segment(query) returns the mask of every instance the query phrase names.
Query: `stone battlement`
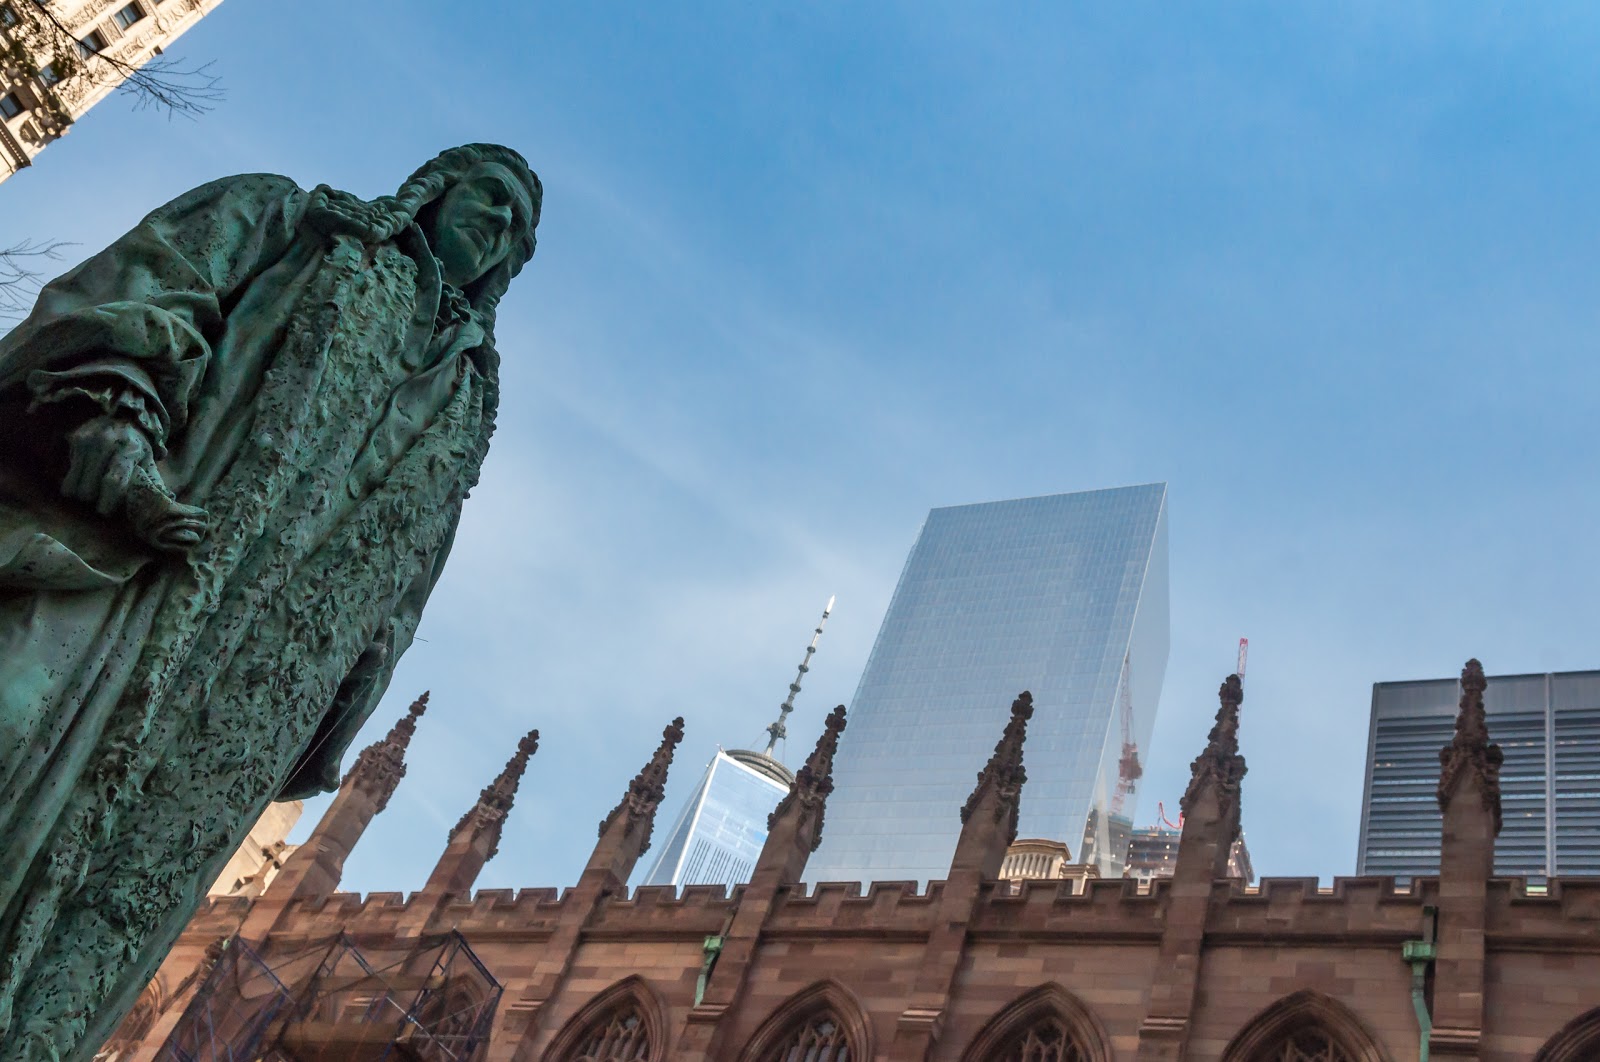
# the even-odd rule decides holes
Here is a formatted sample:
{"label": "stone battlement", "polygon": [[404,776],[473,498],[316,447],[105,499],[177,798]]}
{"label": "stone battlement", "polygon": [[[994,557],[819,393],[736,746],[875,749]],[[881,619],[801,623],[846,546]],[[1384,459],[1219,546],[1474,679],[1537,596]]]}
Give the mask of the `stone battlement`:
{"label": "stone battlement", "polygon": [[[1600,1057],[1600,1009],[1586,987],[1600,982],[1600,879],[1554,879],[1543,885],[1490,877],[1495,830],[1493,777],[1471,767],[1484,755],[1482,726],[1464,726],[1446,756],[1442,874],[1401,884],[1391,877],[1266,878],[1253,886],[1226,876],[1244,770],[1236,739],[1242,690],[1235,678],[1222,686],[1217,726],[1193,769],[1173,876],[1159,879],[997,880],[1014,829],[1021,751],[1030,702],[1023,697],[974,792],[946,881],[802,884],[806,856],[816,844],[842,709],[780,806],[748,885],[625,888],[648,835],[676,727],[606,822],[589,864],[571,889],[471,889],[495,842],[460,828],[421,891],[359,895],[332,891],[349,842],[361,832],[333,812],[258,898],[214,898],[192,921],[148,992],[131,1062],[150,1062],[191,1001],[225,938],[238,937],[278,970],[340,935],[379,956],[462,939],[498,987],[493,1021],[475,1057],[483,1062],[564,1062],[581,1057],[628,1057],[660,1062],[760,1062],[826,1040],[860,1062],[976,1062],[1015,1057],[1024,1041],[1088,1062],[1250,1062],[1296,1056],[1350,1062],[1416,1058],[1426,1018],[1431,1058],[1575,1062]],[[630,1035],[624,1056],[593,1053],[605,1029]],[[295,1036],[342,1036],[334,1027],[304,1025]]]}

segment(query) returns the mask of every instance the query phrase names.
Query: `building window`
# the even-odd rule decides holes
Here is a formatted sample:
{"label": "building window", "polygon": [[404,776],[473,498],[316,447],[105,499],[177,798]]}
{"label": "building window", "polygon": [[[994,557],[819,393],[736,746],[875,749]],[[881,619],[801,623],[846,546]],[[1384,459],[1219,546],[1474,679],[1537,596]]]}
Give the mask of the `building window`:
{"label": "building window", "polygon": [[0,117],[8,120],[16,117],[21,114],[27,109],[15,93],[8,93],[0,97]]}
{"label": "building window", "polygon": [[53,86],[59,83],[63,78],[57,63],[50,63],[40,68],[38,75],[41,82],[47,87]]}
{"label": "building window", "polygon": [[762,1057],[761,1062],[852,1062],[853,1055],[843,1026],[829,1010],[814,1014],[808,1021],[798,1026],[776,1046]]}
{"label": "building window", "polygon": [[19,18],[14,8],[8,3],[0,3],[0,27],[8,28],[16,26],[19,22]]}
{"label": "building window", "polygon": [[1264,1062],[1355,1062],[1354,1058],[1339,1045],[1328,1032],[1319,1027],[1311,1026],[1291,1032],[1275,1048],[1257,1057]]}
{"label": "building window", "polygon": [[89,57],[103,50],[106,46],[106,40],[100,31],[96,30],[90,32],[78,41],[78,48],[83,57]]}
{"label": "building window", "polygon": [[131,3],[116,12],[113,16],[113,20],[121,30],[126,30],[145,17],[145,13],[137,3]]}
{"label": "building window", "polygon": [[1046,1015],[1012,1038],[994,1058],[996,1062],[1088,1062],[1090,1056],[1081,1043],[1064,1022],[1054,1015]]}
{"label": "building window", "polygon": [[597,1022],[579,1043],[574,1062],[641,1062],[650,1058],[651,1046],[647,1028],[638,1007],[630,1000],[623,1006],[612,1011]]}

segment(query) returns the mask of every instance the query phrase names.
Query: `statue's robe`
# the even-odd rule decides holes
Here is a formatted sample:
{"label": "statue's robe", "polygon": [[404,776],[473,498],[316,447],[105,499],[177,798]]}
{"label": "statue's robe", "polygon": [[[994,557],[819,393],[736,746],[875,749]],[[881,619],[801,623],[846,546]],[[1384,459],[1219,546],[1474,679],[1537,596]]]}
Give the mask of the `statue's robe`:
{"label": "statue's robe", "polygon": [[[249,175],[212,182],[157,210],[124,238],[45,288],[32,315],[0,341],[0,1059],[49,1057],[48,1043],[91,1054],[128,1007],[266,803],[336,787],[340,756],[369,714],[412,635],[488,446],[496,392],[494,353],[464,298],[446,285],[418,227],[371,246],[350,235],[328,236],[307,222],[309,195],[281,176]],[[137,421],[156,444],[161,475],[180,500],[209,512],[209,533],[187,557],[158,554],[130,535],[127,519],[60,496],[68,430],[99,410]]]}

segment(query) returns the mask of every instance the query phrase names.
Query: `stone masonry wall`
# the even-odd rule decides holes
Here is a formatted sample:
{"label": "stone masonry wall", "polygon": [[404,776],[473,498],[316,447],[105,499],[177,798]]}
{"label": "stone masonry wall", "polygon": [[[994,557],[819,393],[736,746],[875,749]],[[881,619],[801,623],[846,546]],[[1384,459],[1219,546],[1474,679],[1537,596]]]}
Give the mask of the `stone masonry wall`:
{"label": "stone masonry wall", "polygon": [[[1236,742],[1242,688],[1235,677],[1223,685],[1217,725],[1193,769],[1176,871],[1171,879],[1067,882],[996,880],[1015,827],[1029,698],[1023,695],[966,809],[948,880],[919,891],[908,883],[823,884],[808,893],[799,878],[819,836],[844,709],[840,708],[776,813],[751,882],[727,894],[719,887],[625,889],[624,882],[644,850],[682,721],[677,721],[603,826],[591,861],[573,889],[469,890],[474,874],[493,853],[527,754],[519,754],[466,818],[493,828],[457,828],[426,887],[414,895],[332,893],[347,850],[404,772],[370,768],[383,757],[364,752],[323,821],[261,896],[215,897],[194,919],[103,1059],[152,1062],[229,939],[238,934],[270,963],[340,937],[389,956],[457,931],[503,989],[487,1045],[474,1057],[491,1062],[569,1062],[597,1030],[622,1030],[626,1053],[582,1056],[681,1062],[845,1062],[839,1054],[790,1054],[788,1038],[806,1030],[848,1043],[850,1062],[1014,1062],[1025,1036],[1075,1040],[1073,1051],[1027,1055],[1062,1062],[1284,1062],[1411,1062],[1429,1023],[1429,1057],[1500,1062],[1592,1062],[1600,1057],[1600,879],[1552,880],[1545,889],[1488,876],[1499,819],[1498,756],[1483,724],[1481,667],[1465,669],[1457,737],[1443,752],[1439,801],[1447,822],[1442,876],[1397,887],[1393,879],[1265,879],[1255,888],[1226,875],[1245,767]],[[404,741],[377,749],[398,764]]]}

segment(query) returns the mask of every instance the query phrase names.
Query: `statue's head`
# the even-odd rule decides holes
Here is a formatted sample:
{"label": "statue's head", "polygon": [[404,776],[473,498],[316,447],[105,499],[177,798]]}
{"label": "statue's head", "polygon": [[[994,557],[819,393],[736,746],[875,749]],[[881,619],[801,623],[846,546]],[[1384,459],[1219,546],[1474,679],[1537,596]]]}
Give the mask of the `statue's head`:
{"label": "statue's head", "polygon": [[399,209],[418,223],[443,268],[446,280],[463,291],[477,310],[491,312],[510,282],[534,253],[536,228],[542,204],[542,184],[521,155],[510,148],[489,144],[470,144],[445,151],[417,170],[394,196]]}
{"label": "statue's head", "polygon": [[533,231],[528,219],[535,215],[528,187],[505,165],[496,161],[479,161],[447,188],[445,193],[426,207],[417,220],[442,267],[444,280],[464,290],[505,259],[518,235]]}
{"label": "statue's head", "polygon": [[469,354],[486,377],[485,419],[492,423],[499,392],[495,377],[499,359],[494,342],[495,309],[515,276],[535,252],[535,232],[542,205],[542,185],[524,158],[513,149],[494,144],[469,144],[444,151],[412,174],[394,195],[367,201],[324,185],[312,190],[304,221],[329,236],[348,236],[373,244],[395,239],[415,223],[444,267],[445,278],[464,294],[484,332],[484,341]]}
{"label": "statue's head", "polygon": [[542,184],[519,153],[501,145],[469,144],[444,151],[412,174],[394,195],[368,202],[322,185],[313,191],[307,214],[308,223],[331,235],[350,235],[372,244],[392,239],[415,222],[443,264],[447,280],[462,291],[491,331],[495,308],[513,278],[532,256],[542,201]]}

